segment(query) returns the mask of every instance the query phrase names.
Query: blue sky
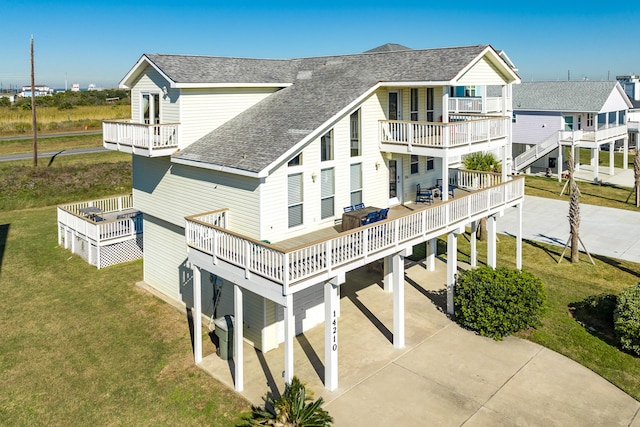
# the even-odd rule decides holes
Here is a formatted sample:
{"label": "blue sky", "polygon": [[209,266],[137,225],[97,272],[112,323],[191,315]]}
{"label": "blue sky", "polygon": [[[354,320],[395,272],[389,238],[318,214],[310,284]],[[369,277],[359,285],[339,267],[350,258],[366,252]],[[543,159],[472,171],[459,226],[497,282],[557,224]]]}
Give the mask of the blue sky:
{"label": "blue sky", "polygon": [[623,3],[558,1],[510,2],[499,0],[488,2],[375,1],[265,1],[136,1],[118,2],[69,0],[65,1],[9,0],[2,7],[0,77],[2,89],[30,84],[29,42],[32,34],[35,42],[35,66],[37,83],[60,89],[78,82],[83,89],[92,83],[100,87],[115,87],[143,53],[165,53],[268,58],[286,58],[358,53],[386,43],[398,43],[415,49],[482,44],[490,44],[498,50],[505,50],[517,67],[523,80],[566,80],[569,74],[572,80],[580,79],[603,80],[623,74],[640,73],[640,47],[633,24],[640,21],[640,9]]}

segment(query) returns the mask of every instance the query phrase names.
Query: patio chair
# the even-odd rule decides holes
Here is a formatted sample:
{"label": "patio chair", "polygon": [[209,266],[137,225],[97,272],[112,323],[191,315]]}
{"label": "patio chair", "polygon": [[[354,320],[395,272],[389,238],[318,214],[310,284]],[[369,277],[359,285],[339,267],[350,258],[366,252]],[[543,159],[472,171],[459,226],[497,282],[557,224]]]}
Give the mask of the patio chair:
{"label": "patio chair", "polygon": [[425,189],[421,188],[420,184],[417,184],[416,201],[416,203],[427,203],[431,204],[433,201],[433,191],[428,189]]}
{"label": "patio chair", "polygon": [[389,208],[385,208],[378,211],[378,220],[383,220],[387,219]]}
{"label": "patio chair", "polygon": [[360,203],[356,204],[354,208],[357,210],[362,209],[366,206],[365,205],[364,203]]}
{"label": "patio chair", "polygon": [[368,213],[365,218],[362,219],[361,223],[363,226],[369,224],[376,222],[378,219],[379,211],[374,211]]}

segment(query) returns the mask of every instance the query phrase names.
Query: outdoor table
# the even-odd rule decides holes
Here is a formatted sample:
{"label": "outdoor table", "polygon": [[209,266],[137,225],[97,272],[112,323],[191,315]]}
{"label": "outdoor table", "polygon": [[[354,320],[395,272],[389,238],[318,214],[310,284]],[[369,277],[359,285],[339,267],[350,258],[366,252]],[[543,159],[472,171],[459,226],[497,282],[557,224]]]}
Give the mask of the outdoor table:
{"label": "outdoor table", "polygon": [[350,212],[343,213],[342,218],[342,231],[346,231],[352,229],[360,227],[362,224],[362,220],[371,212],[379,211],[381,209],[377,207],[368,206],[361,209],[357,209]]}
{"label": "outdoor table", "polygon": [[83,214],[89,218],[90,219],[94,220],[97,216],[98,215],[103,213],[103,209],[93,206],[87,206],[89,207],[81,208],[80,207],[79,212]]}

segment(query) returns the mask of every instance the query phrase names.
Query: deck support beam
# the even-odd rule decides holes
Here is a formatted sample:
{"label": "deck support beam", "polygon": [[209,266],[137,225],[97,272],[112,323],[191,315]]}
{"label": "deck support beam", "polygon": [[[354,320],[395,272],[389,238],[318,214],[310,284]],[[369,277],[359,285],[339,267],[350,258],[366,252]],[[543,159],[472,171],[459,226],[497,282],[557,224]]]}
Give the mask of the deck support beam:
{"label": "deck support beam", "polygon": [[628,134],[624,137],[623,142],[623,168],[624,170],[628,169],[628,156],[629,142],[629,138]]}
{"label": "deck support beam", "polygon": [[450,316],[454,314],[454,289],[457,270],[457,242],[458,232],[449,232],[447,236],[447,281],[446,285],[447,297],[447,312]]}
{"label": "deck support beam", "polygon": [[496,269],[497,257],[497,234],[496,215],[492,215],[487,218],[487,265],[492,268]]}
{"label": "deck support beam", "polygon": [[325,388],[331,391],[335,390],[338,386],[338,322],[340,301],[339,298],[339,285],[344,282],[344,275],[341,280],[337,277],[324,283],[325,324],[325,361],[324,382]]}
{"label": "deck support beam", "polygon": [[392,261],[393,293],[393,344],[395,348],[403,348],[405,345],[405,316],[404,293],[404,252],[400,252],[392,255]]}
{"label": "deck support beam", "polygon": [[194,359],[197,366],[202,360],[203,355],[202,348],[202,324],[201,317],[202,313],[201,294],[201,273],[200,268],[194,265],[193,268],[192,284],[193,288],[193,308],[192,312],[193,332],[193,343]]}
{"label": "deck support beam", "polygon": [[437,256],[437,238],[433,238],[426,242],[426,267],[428,271],[435,271],[435,259]]}
{"label": "deck support beam", "polygon": [[392,292],[393,288],[392,265],[392,255],[390,255],[383,258],[383,284],[385,292]]}
{"label": "deck support beam", "polygon": [[244,380],[243,369],[244,365],[243,344],[243,289],[238,285],[234,283],[234,317],[233,340],[233,344],[235,353],[234,368],[235,383],[234,386],[235,391],[239,392],[243,391],[243,384]]}
{"label": "deck support beam", "polygon": [[477,239],[478,221],[471,221],[470,244],[470,264],[473,268],[477,267]]}
{"label": "deck support beam", "polygon": [[294,351],[295,321],[293,313],[293,294],[288,294],[286,297],[286,304],[284,307],[284,372],[284,380],[286,384],[291,384],[294,374]]}
{"label": "deck support beam", "polygon": [[516,205],[518,221],[516,235],[516,268],[520,271],[522,268],[522,241],[523,229],[522,225],[523,207],[523,202]]}

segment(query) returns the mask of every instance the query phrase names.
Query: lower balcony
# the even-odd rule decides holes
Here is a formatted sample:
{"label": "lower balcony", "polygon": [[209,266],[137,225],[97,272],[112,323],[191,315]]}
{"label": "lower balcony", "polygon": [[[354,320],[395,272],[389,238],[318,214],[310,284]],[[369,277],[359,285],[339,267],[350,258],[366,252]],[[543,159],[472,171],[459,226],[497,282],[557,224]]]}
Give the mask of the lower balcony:
{"label": "lower balcony", "polygon": [[473,147],[473,151],[487,150],[504,144],[507,140],[511,118],[504,117],[456,115],[449,118],[453,121],[444,123],[395,120],[383,120],[379,122],[379,138],[383,151],[438,156],[437,152],[443,149],[452,149],[461,148],[467,151],[469,147]]}
{"label": "lower balcony", "polygon": [[58,244],[73,253],[79,255],[90,264],[100,268],[141,258],[143,254],[143,222],[142,213],[133,208],[133,197],[129,195],[99,200],[62,205],[57,207],[58,231]]}
{"label": "lower balcony", "polygon": [[179,130],[179,123],[154,124],[152,125],[127,121],[107,121],[103,123],[103,146],[108,149],[150,157],[168,156],[174,153],[179,147],[179,142],[178,138]]}
{"label": "lower balcony", "polygon": [[307,242],[290,247],[284,242],[270,244],[248,237],[225,228],[231,213],[225,209],[186,218],[185,233],[191,256],[209,257],[213,264],[224,264],[225,268],[234,268],[242,276],[280,287],[283,296],[307,286],[351,270],[454,230],[460,229],[471,222],[493,214],[522,202],[524,195],[524,177],[515,177],[502,183],[498,175],[467,171],[454,185],[461,190],[454,199],[427,206],[411,205],[411,209],[405,209],[383,221],[341,232],[333,230],[309,233]]}
{"label": "lower balcony", "polygon": [[596,146],[625,138],[628,134],[628,128],[626,124],[621,125],[612,125],[608,127],[604,127],[594,130],[592,130],[560,131],[560,141],[564,143],[563,145],[572,145],[596,148]]}

